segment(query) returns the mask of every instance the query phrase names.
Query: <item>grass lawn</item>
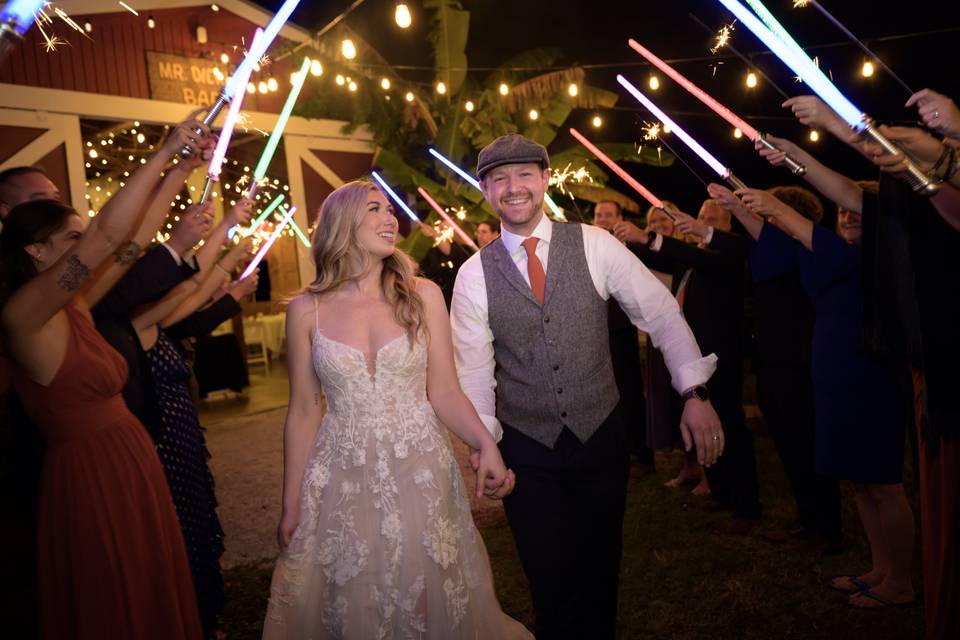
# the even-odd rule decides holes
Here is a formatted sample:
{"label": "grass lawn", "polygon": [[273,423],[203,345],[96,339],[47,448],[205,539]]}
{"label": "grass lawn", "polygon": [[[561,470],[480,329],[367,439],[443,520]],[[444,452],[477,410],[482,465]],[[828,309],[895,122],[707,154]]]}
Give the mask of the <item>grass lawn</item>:
{"label": "grass lawn", "polygon": [[[631,482],[625,519],[618,634],[619,638],[722,639],[833,639],[908,640],[921,637],[921,606],[879,611],[860,611],[844,607],[842,597],[823,586],[834,575],[865,571],[869,565],[869,554],[849,491],[845,486],[844,526],[853,548],[843,555],[821,558],[794,542],[776,546],[755,536],[727,537],[713,531],[727,520],[725,515],[686,509],[693,500],[683,491],[664,488],[661,483],[681,467],[680,455],[658,455],[658,475]],[[259,639],[273,563],[238,566],[226,572],[228,604],[222,621],[228,640]],[[500,602],[506,612],[532,627],[532,613],[526,585],[506,520],[498,513],[477,523],[489,550]],[[789,525],[794,516],[793,504],[771,440],[764,434],[757,434],[757,455],[766,525]],[[911,465],[904,472],[912,497]],[[919,571],[915,579],[919,599]]]}

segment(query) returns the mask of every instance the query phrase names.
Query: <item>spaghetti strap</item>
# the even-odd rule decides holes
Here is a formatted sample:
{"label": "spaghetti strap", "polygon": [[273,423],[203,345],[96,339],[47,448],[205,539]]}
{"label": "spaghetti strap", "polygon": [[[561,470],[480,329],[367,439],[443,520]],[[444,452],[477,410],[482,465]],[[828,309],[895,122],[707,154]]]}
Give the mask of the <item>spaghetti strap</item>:
{"label": "spaghetti strap", "polygon": [[315,317],[315,332],[319,334],[319,324],[318,305],[317,294],[311,294],[314,303]]}

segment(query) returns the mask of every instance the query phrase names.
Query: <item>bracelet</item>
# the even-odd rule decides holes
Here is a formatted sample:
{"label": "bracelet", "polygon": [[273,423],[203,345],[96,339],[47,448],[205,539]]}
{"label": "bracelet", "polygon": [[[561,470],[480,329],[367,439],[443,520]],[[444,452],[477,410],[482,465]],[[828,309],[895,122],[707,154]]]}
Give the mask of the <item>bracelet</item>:
{"label": "bracelet", "polygon": [[951,155],[952,148],[947,145],[944,145],[944,149],[937,160],[934,164],[929,171],[930,176],[937,176],[937,171],[947,160]]}
{"label": "bracelet", "polygon": [[950,180],[952,176],[958,167],[957,160],[957,151],[954,147],[949,147],[950,156],[943,173],[942,177],[942,181]]}

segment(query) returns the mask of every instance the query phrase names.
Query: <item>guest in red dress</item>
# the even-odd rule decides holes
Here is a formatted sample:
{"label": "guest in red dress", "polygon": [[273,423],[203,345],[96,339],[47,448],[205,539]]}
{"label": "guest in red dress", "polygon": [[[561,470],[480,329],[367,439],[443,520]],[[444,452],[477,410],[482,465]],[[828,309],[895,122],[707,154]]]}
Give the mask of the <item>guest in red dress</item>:
{"label": "guest in red dress", "polygon": [[184,544],[162,467],[147,432],[126,406],[121,395],[127,373],[125,362],[104,340],[93,326],[89,308],[116,282],[141,249],[128,239],[136,234],[133,223],[152,219],[143,213],[156,191],[165,162],[186,143],[195,149],[195,163],[210,152],[211,138],[192,132],[198,124],[190,120],[176,127],[161,150],[138,170],[89,225],[74,209],[53,200],[39,200],[16,206],[6,218],[0,238],[0,325],[6,353],[11,359],[16,391],[47,442],[41,485],[38,524],[38,554],[41,625],[44,638],[95,638],[200,639],[201,629]]}

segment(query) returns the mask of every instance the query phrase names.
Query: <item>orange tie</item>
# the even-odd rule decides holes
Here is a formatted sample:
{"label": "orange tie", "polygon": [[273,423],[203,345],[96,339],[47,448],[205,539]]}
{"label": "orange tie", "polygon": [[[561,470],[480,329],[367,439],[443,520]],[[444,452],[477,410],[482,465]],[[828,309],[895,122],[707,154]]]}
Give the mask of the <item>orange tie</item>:
{"label": "orange tie", "polygon": [[527,267],[530,284],[534,295],[541,305],[543,305],[545,296],[545,284],[546,276],[541,262],[535,253],[537,244],[539,239],[535,237],[531,237],[524,240],[522,244],[527,254],[527,258],[528,262]]}

